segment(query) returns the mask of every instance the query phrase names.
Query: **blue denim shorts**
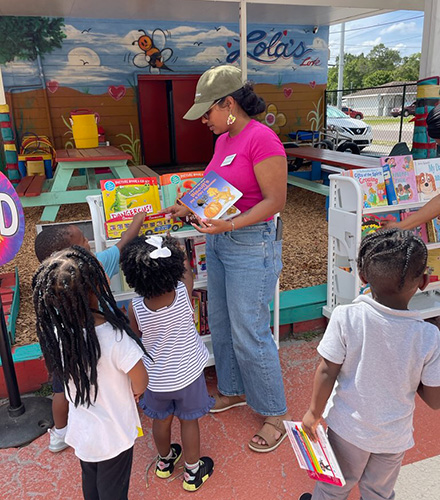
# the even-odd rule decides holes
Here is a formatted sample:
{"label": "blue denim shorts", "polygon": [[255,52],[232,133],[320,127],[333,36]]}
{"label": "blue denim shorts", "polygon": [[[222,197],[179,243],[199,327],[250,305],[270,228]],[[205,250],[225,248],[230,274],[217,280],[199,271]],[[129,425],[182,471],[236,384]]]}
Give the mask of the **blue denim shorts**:
{"label": "blue denim shorts", "polygon": [[53,392],[56,393],[64,393],[64,385],[60,379],[55,376],[55,374],[53,374],[52,380],[52,384]]}
{"label": "blue denim shorts", "polygon": [[180,419],[185,420],[194,420],[199,418],[208,413],[215,403],[214,398],[210,397],[207,391],[206,382],[203,372],[195,381],[188,386],[182,389],[170,392],[153,392],[148,389],[145,391],[144,395],[139,404],[145,414],[151,418],[161,420],[166,418],[170,415],[174,415]]}

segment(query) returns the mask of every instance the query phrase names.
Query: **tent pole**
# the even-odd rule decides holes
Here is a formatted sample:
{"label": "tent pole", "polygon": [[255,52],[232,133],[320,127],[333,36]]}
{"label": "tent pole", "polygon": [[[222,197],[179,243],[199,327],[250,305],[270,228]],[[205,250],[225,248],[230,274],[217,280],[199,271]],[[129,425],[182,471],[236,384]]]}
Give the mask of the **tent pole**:
{"label": "tent pole", "polygon": [[239,9],[239,17],[240,39],[240,62],[243,82],[247,81],[247,8],[247,0],[240,0]]}

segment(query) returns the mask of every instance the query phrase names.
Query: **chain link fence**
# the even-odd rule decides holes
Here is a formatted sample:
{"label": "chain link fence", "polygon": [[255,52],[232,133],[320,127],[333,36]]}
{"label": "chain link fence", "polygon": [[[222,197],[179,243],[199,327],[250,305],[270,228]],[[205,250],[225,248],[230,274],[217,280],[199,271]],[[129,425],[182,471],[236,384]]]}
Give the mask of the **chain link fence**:
{"label": "chain link fence", "polygon": [[[417,93],[417,87],[416,82],[397,83],[399,84],[388,84],[377,87],[326,91],[327,115],[327,127],[333,125],[340,126],[346,131],[353,135],[355,143],[361,143],[362,154],[377,156],[388,155],[395,144],[405,141],[410,150],[412,145],[414,126],[413,120],[415,112],[415,104]],[[349,117],[360,122],[349,121],[343,122],[344,118],[338,110],[342,111]]]}

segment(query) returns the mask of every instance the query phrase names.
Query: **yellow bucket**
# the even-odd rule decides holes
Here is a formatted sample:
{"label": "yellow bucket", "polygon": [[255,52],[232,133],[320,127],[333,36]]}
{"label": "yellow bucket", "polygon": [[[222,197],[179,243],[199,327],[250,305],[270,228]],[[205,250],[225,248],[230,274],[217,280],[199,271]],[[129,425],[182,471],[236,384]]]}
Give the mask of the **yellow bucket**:
{"label": "yellow bucket", "polygon": [[98,128],[97,124],[98,118],[91,110],[76,110],[71,112],[70,122],[71,121],[73,137],[75,142],[76,148],[91,148],[98,147]]}

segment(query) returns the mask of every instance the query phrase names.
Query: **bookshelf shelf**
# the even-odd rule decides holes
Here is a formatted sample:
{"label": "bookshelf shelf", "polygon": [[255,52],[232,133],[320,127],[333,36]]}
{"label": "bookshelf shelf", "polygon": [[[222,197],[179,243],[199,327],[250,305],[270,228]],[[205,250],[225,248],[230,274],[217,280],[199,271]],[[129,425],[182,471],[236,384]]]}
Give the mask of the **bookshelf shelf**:
{"label": "bookshelf shelf", "polygon": [[[329,176],[330,182],[328,229],[328,248],[327,303],[323,310],[324,317],[330,317],[334,308],[338,305],[351,303],[359,294],[361,283],[357,272],[356,259],[361,239],[361,227],[363,215],[389,212],[422,207],[426,202],[409,203],[364,209],[363,204],[363,195],[361,187],[356,180],[351,177],[333,174]],[[430,283],[424,291],[419,291],[411,300],[409,304],[409,310],[418,310],[424,319],[430,318],[440,315],[440,281]],[[428,250],[440,249],[440,243],[427,243]]]}

